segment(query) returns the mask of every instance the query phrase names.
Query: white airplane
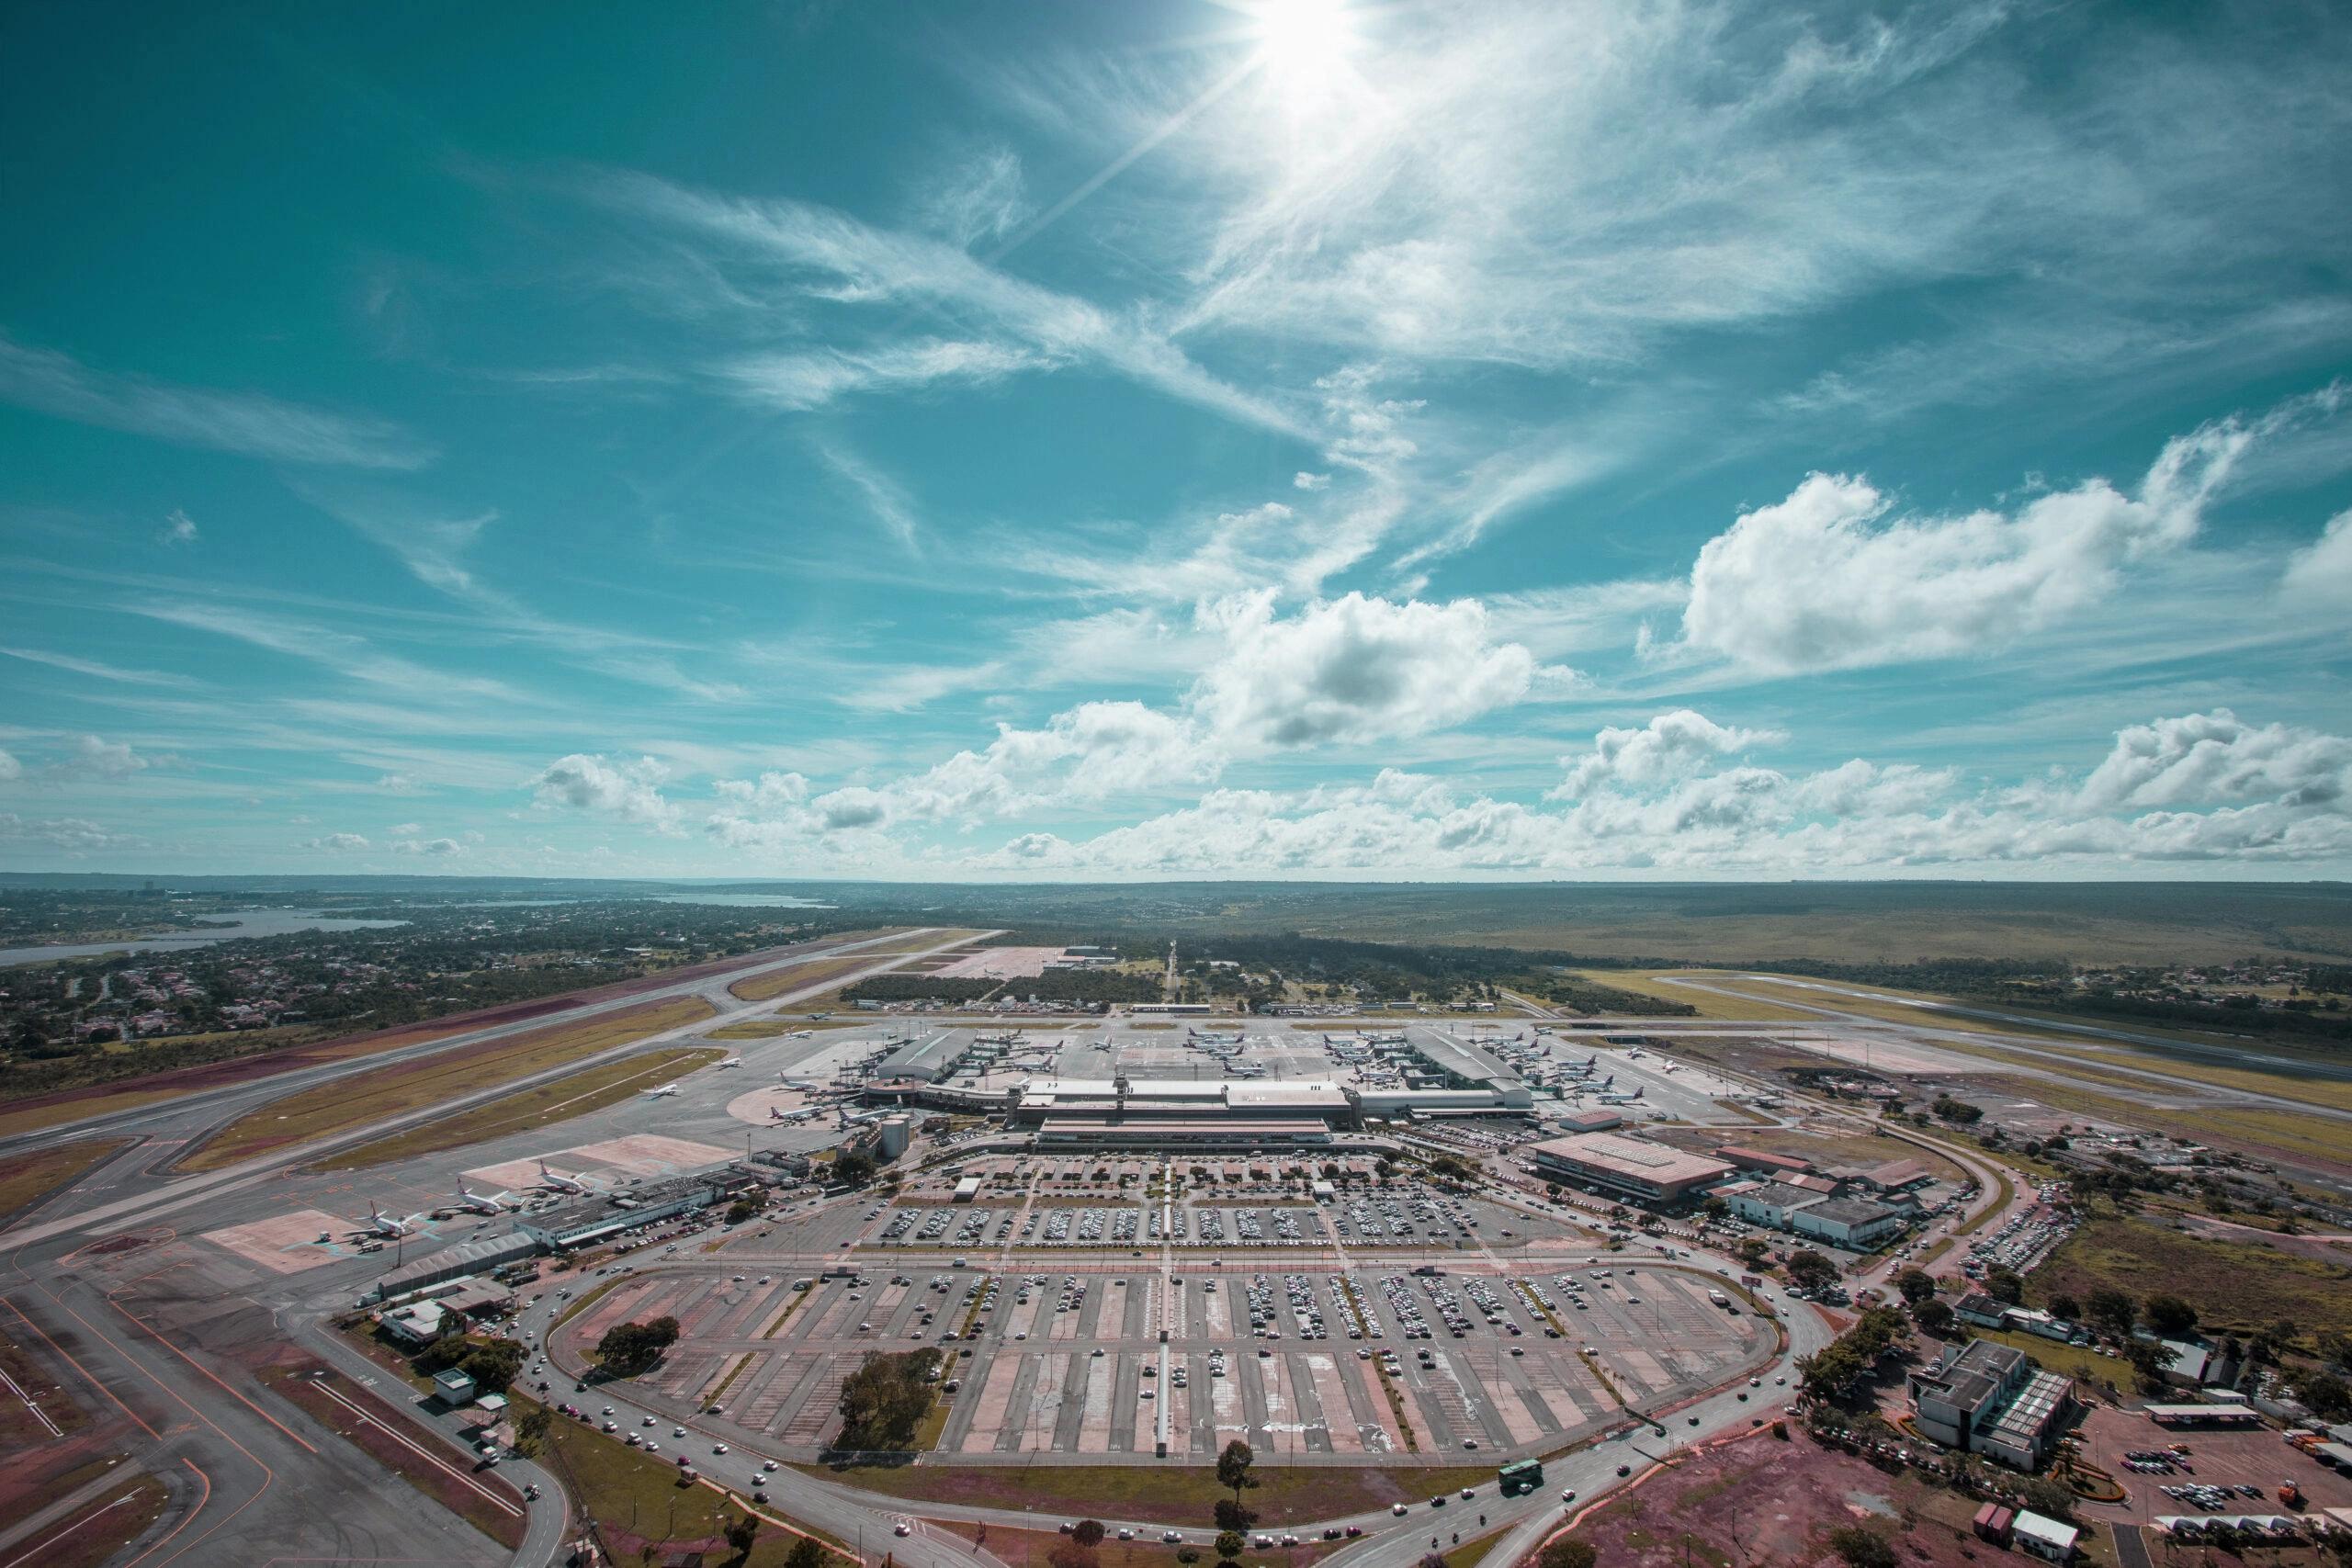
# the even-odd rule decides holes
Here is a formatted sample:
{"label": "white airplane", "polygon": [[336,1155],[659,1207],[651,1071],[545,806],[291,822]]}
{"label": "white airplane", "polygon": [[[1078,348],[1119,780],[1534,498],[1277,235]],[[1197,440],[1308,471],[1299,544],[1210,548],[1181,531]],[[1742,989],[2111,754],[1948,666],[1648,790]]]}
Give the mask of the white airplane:
{"label": "white airplane", "polygon": [[472,1193],[460,1179],[457,1190],[457,1206],[486,1215],[497,1215],[505,1212],[502,1202],[509,1194],[482,1195]]}
{"label": "white airplane", "polygon": [[741,1057],[738,1055],[728,1057],[714,1066],[720,1070],[741,1068],[744,1065]]}
{"label": "white airplane", "polygon": [[537,1163],[542,1185],[548,1189],[581,1195],[590,1194],[593,1190],[585,1181],[578,1178],[552,1172],[542,1160]]}
{"label": "white airplane", "polygon": [[676,1096],[682,1092],[681,1086],[678,1082],[673,1081],[644,1091],[647,1098],[656,1098]]}
{"label": "white airplane", "polygon": [[1642,1100],[1644,1091],[1642,1087],[1637,1087],[1628,1093],[1604,1093],[1598,1098],[1602,1104],[1621,1105],[1633,1103]]}
{"label": "white airplane", "polygon": [[413,1232],[420,1216],[414,1214],[402,1218],[382,1215],[375,1203],[371,1200],[368,1228],[377,1234],[390,1238],[402,1238]]}

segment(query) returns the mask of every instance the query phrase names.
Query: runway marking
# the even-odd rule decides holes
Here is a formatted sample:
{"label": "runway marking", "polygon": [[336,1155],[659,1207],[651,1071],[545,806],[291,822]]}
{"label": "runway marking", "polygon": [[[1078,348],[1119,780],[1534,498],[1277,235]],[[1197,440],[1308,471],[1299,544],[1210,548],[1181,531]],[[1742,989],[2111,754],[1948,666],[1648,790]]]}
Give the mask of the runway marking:
{"label": "runway marking", "polygon": [[306,1450],[315,1455],[319,1450],[314,1447],[166,1339],[157,1328],[123,1305],[109,1292],[107,1299],[110,1305],[144,1329],[160,1345],[228,1393]]}
{"label": "runway marking", "polygon": [[167,1535],[152,1546],[129,1566],[133,1568],[167,1545],[182,1532],[203,1510],[209,1502],[212,1487],[208,1474],[191,1461],[183,1457],[182,1462],[197,1474],[204,1489],[196,1505]]}
{"label": "runway marking", "polygon": [[484,1486],[476,1479],[420,1445],[322,1381],[313,1380],[313,1386],[320,1392],[352,1412],[358,1419],[377,1428],[393,1440],[474,1491],[490,1503],[513,1516],[523,1517],[528,1510]]}
{"label": "runway marking", "polygon": [[13,1559],[0,1568],[17,1568],[40,1552],[108,1513],[133,1500],[133,1494],[127,1493],[68,1525],[64,1529]]}
{"label": "runway marking", "polygon": [[0,1294],[0,1303],[4,1303],[55,1353],[72,1366],[87,1382],[96,1387],[117,1405],[119,1409],[152,1438],[159,1438],[159,1434],[114,1393],[108,1386],[62,1348],[7,1297]]}
{"label": "runway marking", "polygon": [[27,1391],[4,1369],[0,1369],[0,1382],[19,1400],[50,1432],[53,1438],[62,1437],[62,1431],[46,1414]]}

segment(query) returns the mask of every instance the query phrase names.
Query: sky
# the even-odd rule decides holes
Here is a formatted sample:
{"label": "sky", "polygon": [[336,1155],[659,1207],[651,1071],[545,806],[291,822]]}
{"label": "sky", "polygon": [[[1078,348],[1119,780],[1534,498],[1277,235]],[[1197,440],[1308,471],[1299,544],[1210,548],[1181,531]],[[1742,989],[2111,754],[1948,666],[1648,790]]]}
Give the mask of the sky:
{"label": "sky", "polygon": [[1794,6],[1320,0],[657,6],[136,6],[98,3],[15,11],[0,86],[0,869],[1023,880],[1154,878],[2345,877],[2352,861],[2352,29],[2324,3]]}

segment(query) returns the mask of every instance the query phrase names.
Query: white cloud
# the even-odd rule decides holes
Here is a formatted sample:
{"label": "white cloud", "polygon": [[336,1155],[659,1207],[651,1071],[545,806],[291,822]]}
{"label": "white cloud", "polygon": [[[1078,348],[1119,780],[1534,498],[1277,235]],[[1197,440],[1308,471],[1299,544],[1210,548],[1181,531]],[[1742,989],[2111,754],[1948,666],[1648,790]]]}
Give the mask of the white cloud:
{"label": "white cloud", "polygon": [[198,526],[184,510],[175,509],[167,516],[161,536],[162,542],[167,545],[187,545],[195,543],[199,536]]}
{"label": "white cloud", "polygon": [[148,770],[153,764],[152,760],[138,753],[127,743],[107,741],[97,736],[85,734],[76,738],[65,754],[47,770],[56,775],[118,779]]}
{"label": "white cloud", "polygon": [[978,153],[948,169],[923,191],[916,206],[916,222],[965,248],[1006,236],[1030,214],[1020,157],[1009,149],[998,147]]}
{"label": "white cloud", "polygon": [[2352,615],[2352,510],[2331,518],[2319,539],[2293,553],[2280,582],[2283,596],[2295,607],[2340,619]]}
{"label": "white cloud", "polygon": [[878,524],[899,546],[911,551],[918,547],[920,533],[914,504],[901,485],[866,460],[835,441],[818,442],[814,448],[827,468],[852,488]]}
{"label": "white cloud", "polygon": [[924,338],[863,349],[820,349],[747,355],[719,367],[718,374],[749,399],[767,406],[796,412],[817,410],[854,393],[901,391],[941,384],[986,385],[1023,373],[1057,368],[1064,361],[1029,348],[1005,343]]}
{"label": "white cloud", "polygon": [[1640,728],[1606,728],[1597,732],[1590,754],[1561,759],[1568,772],[1565,780],[1547,798],[1576,799],[1604,784],[1647,786],[1695,772],[1719,757],[1761,743],[1771,743],[1785,738],[1777,733],[1722,726],[1688,708],[1658,715]]}
{"label": "white cloud", "polygon": [[376,782],[375,788],[383,793],[402,795],[422,793],[423,786],[413,776],[396,772],[381,773]]}
{"label": "white cloud", "polygon": [[455,840],[444,837],[428,840],[403,840],[393,842],[390,847],[395,852],[407,855],[435,856],[453,856],[465,852],[465,847]]}
{"label": "white cloud", "polygon": [[365,852],[371,847],[370,840],[361,834],[348,832],[338,832],[325,835],[304,841],[299,847],[324,852]]}
{"label": "white cloud", "polygon": [[1295,474],[1293,481],[1294,488],[1300,491],[1313,492],[1327,490],[1331,483],[1331,474],[1301,470]]}
{"label": "white cloud", "polygon": [[56,849],[74,855],[108,850],[141,847],[145,841],[134,836],[113,833],[97,823],[80,818],[26,819],[13,813],[0,813],[0,846]]}
{"label": "white cloud", "polygon": [[96,371],[54,351],[32,348],[0,334],[0,400],[69,420],[143,434],[180,444],[299,463],[403,469],[420,468],[434,457],[432,449],[388,422],[324,412],[259,395],[176,387],[139,377]]}
{"label": "white cloud", "polygon": [[22,765],[15,756],[4,750],[0,750],[0,783],[15,782],[21,778],[23,773]]}
{"label": "white cloud", "polygon": [[1337,600],[1314,604],[1288,621],[1277,617],[1271,592],[1205,605],[1203,623],[1225,641],[1226,654],[1204,673],[1190,703],[1216,743],[1248,750],[1407,738],[1456,726],[1527,695],[1538,671],[1524,647],[1493,642],[1484,607],[1476,600],[1398,604],[1353,592]]}
{"label": "white cloud", "polygon": [[413,822],[406,822],[393,825],[389,830],[393,836],[413,836],[420,834],[423,830],[421,824]]}
{"label": "white cloud", "polygon": [[669,775],[666,766],[652,756],[615,762],[595,755],[574,753],[554,761],[532,781],[537,805],[543,808],[567,808],[666,829],[674,823],[677,809],[656,787]]}
{"label": "white cloud", "polygon": [[2226,708],[2132,727],[2118,734],[2114,750],[2083,783],[2076,804],[2092,812],[2132,807],[2207,807],[2272,799],[2282,806],[2341,808],[2352,804],[2352,739],[2277,724],[2258,728],[2244,723]]}
{"label": "white cloud", "polygon": [[935,306],[982,324],[993,340],[1013,343],[1057,362],[1082,362],[1250,424],[1303,435],[1292,416],[1263,397],[1231,386],[1205,371],[1147,321],[1012,276],[938,239],[870,226],[835,209],[791,200],[731,199],[700,193],[642,175],[618,175],[595,194],[645,218],[700,234],[726,248],[728,261],[762,270],[787,293],[845,306]]}
{"label": "white cloud", "polygon": [[37,649],[0,646],[0,655],[111,682],[164,686],[189,687],[198,683],[189,677],[174,673],[119,667],[96,660]]}
{"label": "white cloud", "polygon": [[2082,778],[1992,788],[1947,771],[1856,761],[1796,776],[1743,761],[1714,772],[1658,765],[1641,785],[1615,776],[1555,811],[1455,792],[1441,782],[1387,772],[1364,789],[1323,788],[1298,794],[1219,788],[1189,806],[1080,840],[1030,831],[968,860],[976,869],[1128,874],[1341,872],[1384,875],[1510,872],[1569,876],[1600,872],[1779,875],[1969,866],[2104,867],[2216,860],[2317,866],[2352,864],[2352,739],[2277,726],[2255,728],[2221,713],[2159,720],[2123,731],[2110,758]]}
{"label": "white cloud", "polygon": [[746,808],[764,812],[775,812],[800,806],[808,800],[811,789],[807,778],[797,773],[770,771],[761,774],[756,781],[731,779],[718,781],[714,787],[718,795]]}
{"label": "white cloud", "polygon": [[2168,442],[2131,498],[2100,479],[2035,497],[2010,513],[1982,511],[1957,517],[1898,515],[1894,500],[1860,477],[1813,473],[1783,502],[1746,513],[1699,552],[1682,619],[1683,647],[1724,657],[1757,674],[1780,675],[1959,656],[2006,645],[2086,606],[2110,590],[2121,567],[2185,544],[2198,529],[2202,507],[2256,435],[2252,426],[2228,419]]}

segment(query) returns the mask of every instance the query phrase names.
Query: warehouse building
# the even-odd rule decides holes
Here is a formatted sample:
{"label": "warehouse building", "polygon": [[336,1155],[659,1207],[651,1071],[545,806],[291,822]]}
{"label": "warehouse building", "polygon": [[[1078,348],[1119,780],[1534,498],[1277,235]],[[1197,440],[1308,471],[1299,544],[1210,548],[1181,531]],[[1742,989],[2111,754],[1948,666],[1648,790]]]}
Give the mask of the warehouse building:
{"label": "warehouse building", "polygon": [[878,1079],[928,1083],[942,1081],[952,1077],[973,1053],[975,1041],[967,1032],[949,1030],[937,1032],[919,1040],[910,1041],[889,1053],[877,1066],[875,1075]]}
{"label": "warehouse building", "polygon": [[486,1273],[538,1256],[544,1245],[532,1235],[518,1230],[492,1238],[470,1240],[424,1257],[383,1275],[361,1301],[362,1305],[399,1300],[444,1282],[480,1273]]}
{"label": "warehouse building", "polygon": [[1672,1205],[1719,1183],[1733,1175],[1733,1167],[1722,1160],[1686,1152],[1642,1138],[1603,1133],[1575,1135],[1532,1145],[1528,1150],[1539,1177],[1595,1188],[1603,1192],[1651,1205]]}
{"label": "warehouse building", "polygon": [[1851,1197],[1828,1197],[1794,1210],[1789,1225],[1796,1234],[1813,1237],[1849,1250],[1871,1250],[1902,1232],[1907,1220],[1903,1213],[1870,1200]]}

